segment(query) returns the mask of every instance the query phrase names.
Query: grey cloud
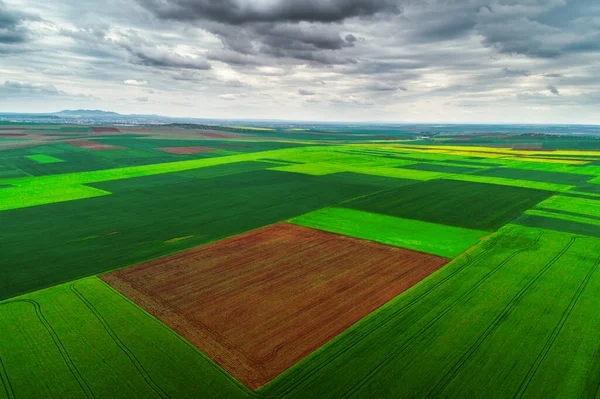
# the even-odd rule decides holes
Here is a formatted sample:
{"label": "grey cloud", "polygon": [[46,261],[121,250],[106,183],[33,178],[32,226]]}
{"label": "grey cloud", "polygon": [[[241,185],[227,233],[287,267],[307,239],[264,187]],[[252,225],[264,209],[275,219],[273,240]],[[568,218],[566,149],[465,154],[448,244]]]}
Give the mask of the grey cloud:
{"label": "grey cloud", "polygon": [[503,3],[495,2],[486,7],[482,7],[478,13],[477,31],[484,36],[483,44],[494,48],[501,53],[510,54],[522,54],[530,57],[545,58],[555,58],[567,54],[600,51],[599,35],[595,32],[592,25],[583,25],[565,18],[559,23],[550,23],[544,16],[567,3],[563,0],[529,0],[520,2],[514,1]]}
{"label": "grey cloud", "polygon": [[560,74],[552,73],[551,74],[547,74],[543,75],[544,77],[551,78],[564,78],[565,76]]}
{"label": "grey cloud", "polygon": [[352,34],[347,34],[344,38],[346,42],[350,44],[356,42],[358,39]]}
{"label": "grey cloud", "polygon": [[303,89],[299,89],[297,93],[303,96],[311,96],[316,94],[316,92],[311,90]]}
{"label": "grey cloud", "polygon": [[55,85],[41,85],[28,83],[24,83],[11,81],[5,81],[3,85],[0,87],[0,91],[4,95],[18,94],[33,95],[54,95],[67,94],[56,89]]}
{"label": "grey cloud", "polygon": [[372,91],[395,91],[399,90],[403,91],[407,91],[407,88],[405,87],[394,84],[382,82],[374,81],[369,84],[365,86],[364,85],[364,89]]}
{"label": "grey cloud", "polygon": [[260,58],[253,55],[226,49],[219,50],[215,50],[207,52],[207,59],[211,61],[217,61],[222,62],[228,64],[240,66],[254,66],[262,64]]}
{"label": "grey cloud", "polygon": [[346,64],[356,62],[352,57],[345,57],[338,54],[339,50],[355,46],[356,37],[349,34],[343,38],[337,30],[333,27],[321,24],[305,23],[257,23],[246,26],[232,26],[220,24],[208,24],[206,28],[221,38],[226,49],[209,52],[208,58],[235,65],[256,65],[264,63],[264,57],[268,56],[314,62],[324,64]]}
{"label": "grey cloud", "polygon": [[420,12],[413,16],[407,16],[408,22],[410,29],[410,36],[412,40],[420,42],[435,42],[455,39],[464,36],[473,30],[476,24],[477,7],[469,6],[469,3],[455,3],[450,5],[447,3],[438,2],[433,2],[432,7]]}
{"label": "grey cloud", "polygon": [[527,77],[530,76],[530,72],[526,70],[522,69],[515,69],[507,67],[506,67],[502,69],[504,73],[509,76],[523,76]]}
{"label": "grey cloud", "polygon": [[132,64],[161,68],[172,68],[202,70],[207,70],[212,67],[204,57],[193,57],[179,54],[169,47],[150,42],[138,35],[136,31],[122,32],[116,39],[109,36],[109,26],[99,26],[95,27],[75,30],[61,30],[62,35],[73,39],[82,45],[82,51],[100,58],[113,58],[125,55]]}
{"label": "grey cloud", "polygon": [[26,98],[49,97],[57,97],[55,96],[77,98],[94,99],[95,97],[87,95],[74,95],[58,89],[53,84],[39,84],[10,81],[6,80],[0,87],[0,97],[17,97]]}
{"label": "grey cloud", "polygon": [[350,18],[357,17],[370,17],[383,13],[396,14],[402,12],[397,0],[276,0],[265,2],[247,0],[139,0],[142,5],[160,19],[171,19],[187,22],[193,22],[213,33],[221,39],[225,47],[221,52],[211,52],[209,58],[235,65],[248,65],[260,63],[250,56],[264,57],[265,56],[321,64],[336,65],[354,63],[356,58],[337,54],[343,49],[353,47],[358,39],[354,34],[349,33],[342,37],[339,24]]}
{"label": "grey cloud", "polygon": [[210,64],[205,59],[199,58],[194,58],[187,56],[183,56],[169,51],[156,48],[144,48],[146,47],[137,48],[126,45],[123,46],[128,50],[132,57],[132,62],[136,64],[148,66],[168,68],[176,68],[202,70],[207,70],[211,68]]}
{"label": "grey cloud", "polygon": [[140,4],[160,18],[185,21],[208,20],[234,25],[265,22],[298,22],[302,21],[331,23],[332,22],[341,22],[349,18],[358,17],[367,17],[382,13],[396,14],[402,12],[397,0],[277,0],[266,2],[261,2],[253,0],[139,0]]}
{"label": "grey cloud", "polygon": [[9,9],[2,0],[0,0],[0,45],[13,45],[25,43],[30,40],[30,33],[28,29],[23,26],[23,23],[28,20],[38,20],[39,17],[14,10]]}
{"label": "grey cloud", "polygon": [[557,87],[553,85],[548,85],[547,87],[548,91],[555,95],[560,95],[560,93]]}

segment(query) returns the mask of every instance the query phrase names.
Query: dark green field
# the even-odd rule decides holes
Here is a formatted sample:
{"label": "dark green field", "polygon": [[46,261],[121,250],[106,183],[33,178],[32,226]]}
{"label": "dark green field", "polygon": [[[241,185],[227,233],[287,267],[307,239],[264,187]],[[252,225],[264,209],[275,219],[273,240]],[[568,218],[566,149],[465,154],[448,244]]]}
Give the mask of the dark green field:
{"label": "dark green field", "polygon": [[474,229],[491,231],[500,227],[513,219],[527,209],[552,195],[552,192],[516,187],[509,187],[483,183],[477,183],[449,180],[431,180],[418,184],[378,193],[345,203],[344,207],[394,216]]}

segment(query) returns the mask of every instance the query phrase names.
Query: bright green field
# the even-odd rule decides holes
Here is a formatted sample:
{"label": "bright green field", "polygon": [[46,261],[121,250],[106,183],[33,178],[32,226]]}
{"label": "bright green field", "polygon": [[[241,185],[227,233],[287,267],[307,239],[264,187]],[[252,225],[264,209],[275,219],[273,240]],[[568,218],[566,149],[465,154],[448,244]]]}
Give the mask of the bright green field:
{"label": "bright green field", "polygon": [[27,156],[27,158],[38,163],[43,164],[47,164],[64,162],[64,160],[51,156],[43,154],[35,154],[37,155],[33,155]]}
{"label": "bright green field", "polygon": [[487,234],[487,232],[401,218],[344,208],[337,208],[333,207],[321,209],[289,220],[292,223],[331,232],[374,241],[450,258],[455,256],[477,243],[479,239]]}
{"label": "bright green field", "polygon": [[248,389],[238,384],[211,361],[169,329],[96,278],[89,278],[20,297],[0,303],[0,349],[3,389],[0,389],[0,397],[15,398],[79,398],[83,397],[110,398],[148,398],[193,397],[199,392],[210,398],[232,398],[249,396]]}

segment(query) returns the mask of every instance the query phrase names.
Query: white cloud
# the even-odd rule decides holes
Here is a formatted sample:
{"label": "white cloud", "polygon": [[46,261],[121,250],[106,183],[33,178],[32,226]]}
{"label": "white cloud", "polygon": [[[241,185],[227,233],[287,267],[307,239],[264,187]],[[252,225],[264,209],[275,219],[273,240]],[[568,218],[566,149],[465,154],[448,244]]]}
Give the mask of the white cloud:
{"label": "white cloud", "polygon": [[148,81],[144,80],[126,79],[128,80],[124,80],[124,83],[128,85],[139,86],[143,86],[148,85]]}

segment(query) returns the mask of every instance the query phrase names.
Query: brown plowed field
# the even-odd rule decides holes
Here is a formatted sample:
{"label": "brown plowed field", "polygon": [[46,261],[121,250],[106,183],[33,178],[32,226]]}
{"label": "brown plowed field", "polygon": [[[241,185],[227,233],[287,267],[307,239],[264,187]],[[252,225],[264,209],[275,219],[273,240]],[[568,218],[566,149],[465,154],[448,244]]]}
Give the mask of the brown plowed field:
{"label": "brown plowed field", "polygon": [[176,331],[239,380],[252,389],[257,389],[365,316],[445,264],[448,259],[285,223],[279,223],[264,228],[107,274],[101,278]]}
{"label": "brown plowed field", "polygon": [[188,147],[175,147],[157,148],[157,150],[159,150],[175,154],[192,154],[196,153],[205,152],[215,151],[218,149],[214,148],[199,146],[190,146]]}
{"label": "brown plowed field", "polygon": [[109,145],[96,142],[89,140],[70,140],[63,143],[76,147],[81,148],[98,151],[101,150],[113,150],[124,149],[120,146]]}

